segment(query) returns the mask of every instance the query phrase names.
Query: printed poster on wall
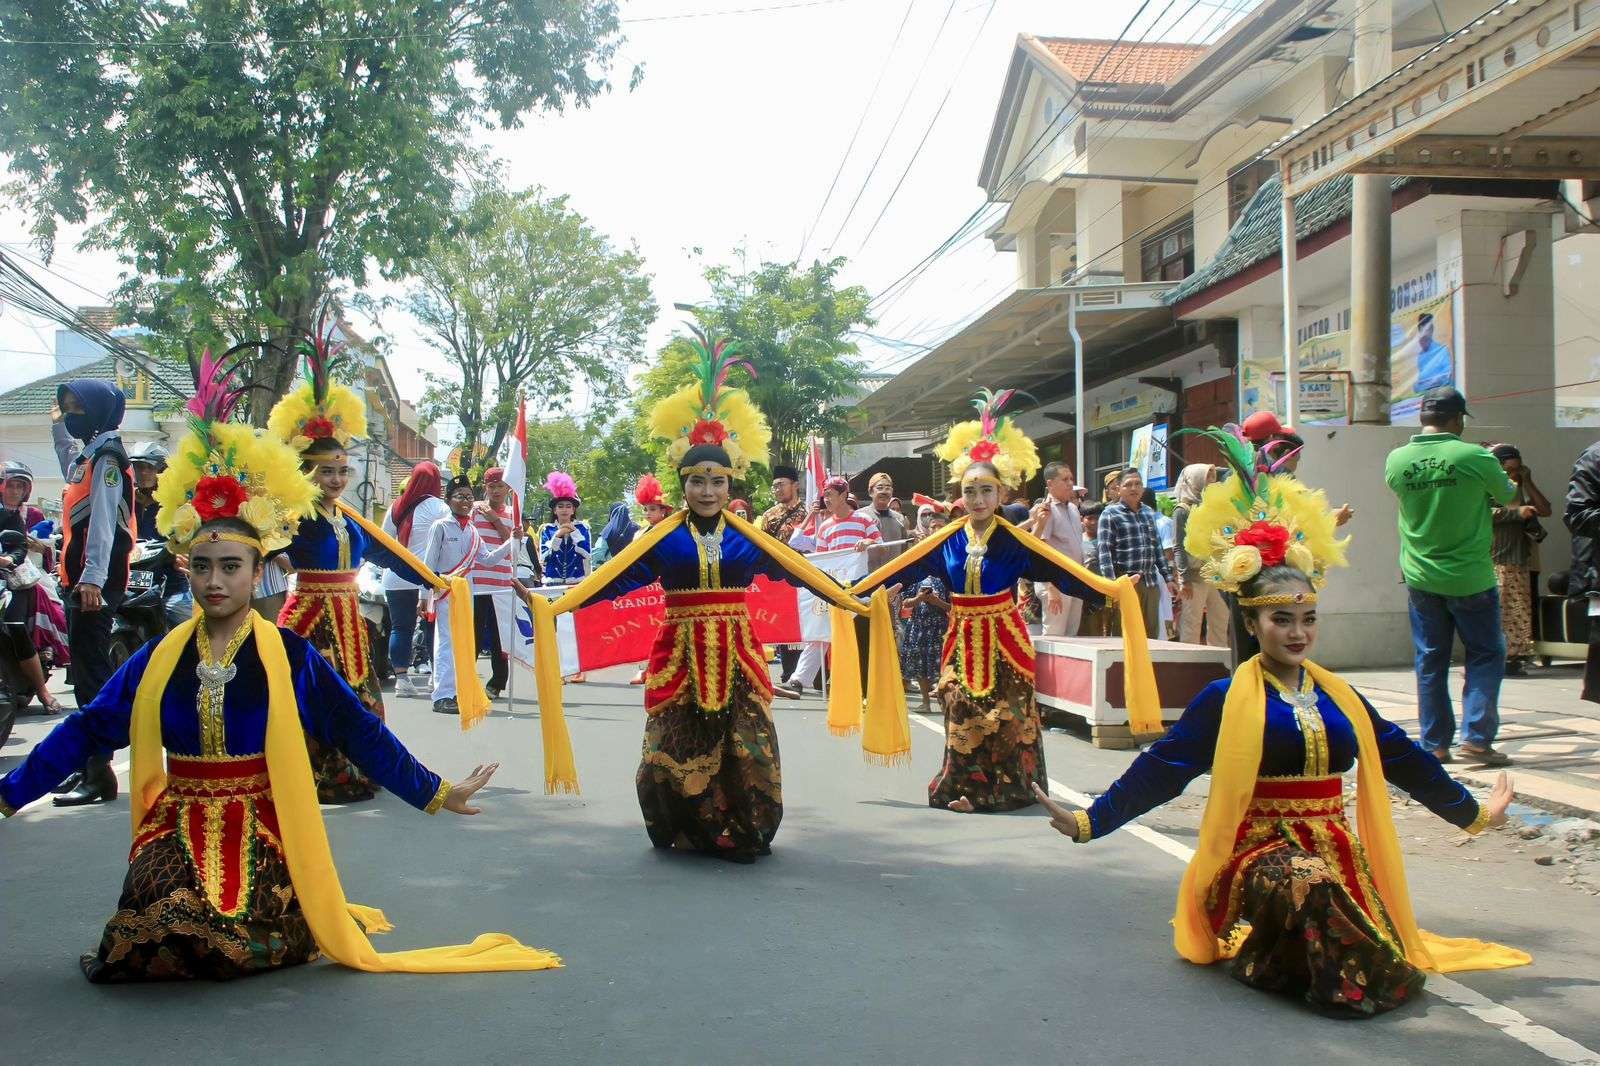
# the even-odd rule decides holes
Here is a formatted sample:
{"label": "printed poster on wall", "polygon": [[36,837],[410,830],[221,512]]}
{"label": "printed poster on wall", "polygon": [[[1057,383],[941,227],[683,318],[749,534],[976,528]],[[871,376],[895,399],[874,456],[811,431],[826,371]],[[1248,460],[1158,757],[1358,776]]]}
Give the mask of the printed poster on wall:
{"label": "printed poster on wall", "polygon": [[1130,452],[1128,467],[1138,470],[1146,487],[1158,492],[1164,492],[1169,488],[1167,474],[1167,454],[1168,426],[1163,422],[1134,428],[1130,437]]}
{"label": "printed poster on wall", "polygon": [[[1391,316],[1391,424],[1418,425],[1421,395],[1431,389],[1457,382],[1459,371],[1455,347],[1452,291],[1412,302]],[[1281,361],[1272,360],[1249,360],[1241,362],[1241,397],[1242,417],[1261,409],[1283,414],[1286,388]],[[1300,343],[1298,354],[1301,371],[1350,371],[1350,331],[1340,330],[1311,337]],[[1341,416],[1327,407],[1317,407],[1315,416],[1300,419],[1304,425],[1348,424],[1348,412]],[[1305,400],[1306,382],[1302,380],[1302,396]]]}

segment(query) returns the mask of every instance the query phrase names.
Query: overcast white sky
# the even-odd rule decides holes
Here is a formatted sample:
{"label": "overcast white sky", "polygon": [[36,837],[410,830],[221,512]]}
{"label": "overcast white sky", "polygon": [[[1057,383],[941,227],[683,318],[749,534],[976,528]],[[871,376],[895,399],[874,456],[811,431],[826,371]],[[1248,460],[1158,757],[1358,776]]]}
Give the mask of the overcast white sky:
{"label": "overcast white sky", "polygon": [[[805,248],[806,257],[842,253],[851,259],[845,281],[879,292],[948,236],[984,200],[976,177],[1009,59],[1018,33],[1115,38],[1141,3],[1133,0],[914,0],[899,46],[891,49],[907,0],[818,0],[789,9],[725,13],[807,0],[635,0],[623,4],[626,38],[615,91],[586,110],[532,118],[522,130],[481,135],[482,145],[507,161],[512,184],[570,193],[572,205],[617,242],[636,241],[644,254],[661,310],[651,336],[651,350],[667,339],[682,316],[671,305],[704,297],[701,268],[746,247],[753,259],[792,260],[811,227],[880,71],[885,76],[827,210]],[[885,309],[874,332],[921,343],[936,341],[957,322],[994,302],[1015,275],[1012,258],[979,239],[926,273],[915,287]],[[1128,39],[1192,40],[1211,36],[1257,0],[1152,0]],[[6,307],[0,318],[0,389],[48,374],[55,326]],[[75,232],[59,243],[53,269],[64,277],[37,276],[69,303],[91,303],[116,285],[121,270],[113,255],[77,251]],[[404,314],[390,312],[380,325],[394,343],[393,368],[407,398],[420,396],[423,366],[438,363]],[[26,221],[11,211],[0,217],[0,244],[26,253]],[[868,363],[893,369],[905,363],[906,349],[863,343]],[[627,70],[635,62],[645,66],[642,84],[628,93]],[[369,290],[378,297],[402,291],[380,285]],[[698,12],[725,12],[704,17],[664,18]],[[846,225],[846,212],[860,191],[860,202]]]}

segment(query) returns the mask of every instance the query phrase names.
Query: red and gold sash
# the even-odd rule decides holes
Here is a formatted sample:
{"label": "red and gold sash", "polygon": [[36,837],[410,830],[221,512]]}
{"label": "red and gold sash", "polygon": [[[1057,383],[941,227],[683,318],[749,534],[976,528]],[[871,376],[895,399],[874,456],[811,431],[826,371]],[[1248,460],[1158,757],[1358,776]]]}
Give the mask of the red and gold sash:
{"label": "red and gold sash", "polygon": [[993,691],[996,678],[997,653],[1004,656],[1014,669],[1031,683],[1034,677],[1035,656],[1033,646],[1017,604],[1010,591],[989,595],[952,594],[950,624],[943,647],[942,661],[952,666],[963,689],[975,697],[985,697]]}
{"label": "red and gold sash", "polygon": [[769,703],[774,693],[760,644],[755,640],[747,604],[747,589],[671,590],[666,591],[666,619],[653,649],[646,678],[646,713],[655,713],[692,685],[695,704],[706,712],[725,711],[730,699],[735,671],[742,671],[752,687]]}
{"label": "red and gold sash", "polygon": [[370,652],[366,627],[360,613],[356,570],[319,571],[298,570],[296,588],[288,595],[277,622],[308,640],[325,615],[330,621],[338,660],[335,664],[351,687],[359,687],[366,678],[370,667]]}

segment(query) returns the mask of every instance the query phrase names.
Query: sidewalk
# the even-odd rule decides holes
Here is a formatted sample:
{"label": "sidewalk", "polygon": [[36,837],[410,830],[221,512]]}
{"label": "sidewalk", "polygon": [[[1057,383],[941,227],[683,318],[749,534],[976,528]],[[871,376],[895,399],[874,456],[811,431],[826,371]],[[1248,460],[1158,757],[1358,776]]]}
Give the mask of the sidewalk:
{"label": "sidewalk", "polygon": [[[1580,662],[1532,669],[1532,677],[1505,679],[1500,698],[1501,727],[1495,746],[1515,760],[1509,770],[1519,798],[1535,800],[1591,815],[1600,812],[1600,706],[1579,699],[1583,666]],[[1368,698],[1381,715],[1404,727],[1414,738],[1419,733],[1415,677],[1410,670],[1347,670],[1340,673]],[[1498,770],[1466,767],[1459,760],[1448,767],[1452,775],[1476,785],[1491,786]],[[1451,686],[1459,719],[1463,669],[1453,667]]]}

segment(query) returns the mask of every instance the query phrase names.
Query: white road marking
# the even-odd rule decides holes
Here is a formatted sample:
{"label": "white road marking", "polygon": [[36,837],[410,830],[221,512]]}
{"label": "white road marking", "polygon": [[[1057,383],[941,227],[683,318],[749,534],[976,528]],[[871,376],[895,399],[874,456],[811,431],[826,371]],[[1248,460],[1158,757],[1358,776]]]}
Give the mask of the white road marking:
{"label": "white road marking", "polygon": [[[1492,1026],[1551,1060],[1571,1066],[1600,1066],[1600,1054],[1544,1026],[1538,1024],[1514,1009],[1504,1006],[1442,974],[1428,973],[1425,990]],[[1135,823],[1123,826],[1120,831],[1134,836],[1185,863],[1193,857],[1194,850],[1180,842],[1146,826]],[[1082,807],[1090,806],[1091,797],[1051,779],[1047,779],[1052,794]],[[943,725],[915,712],[910,719],[943,737]]]}

